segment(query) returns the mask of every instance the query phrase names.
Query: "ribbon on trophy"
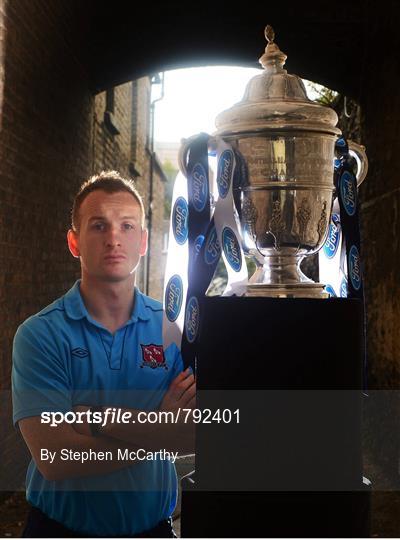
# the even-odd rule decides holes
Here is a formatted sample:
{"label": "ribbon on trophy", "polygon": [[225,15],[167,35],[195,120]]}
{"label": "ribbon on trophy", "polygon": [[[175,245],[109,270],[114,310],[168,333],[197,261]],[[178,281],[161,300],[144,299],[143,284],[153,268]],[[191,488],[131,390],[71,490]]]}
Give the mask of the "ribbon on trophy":
{"label": "ribbon on trophy", "polygon": [[234,199],[234,186],[240,183],[240,169],[238,162],[240,158],[226,142],[221,139],[217,139],[217,172],[216,181],[218,193],[218,198],[216,202],[214,217],[218,240],[222,248],[222,255],[228,274],[228,281],[223,296],[235,295],[240,296],[244,294],[248,278],[247,268],[242,247],[240,223],[239,217]]}
{"label": "ribbon on trophy", "polygon": [[[349,152],[348,143],[341,137],[336,143],[335,147],[337,155],[335,162],[334,183],[337,196],[334,201],[332,214],[327,239],[319,254],[319,267],[320,281],[327,283],[325,290],[333,297],[357,298],[362,301],[364,326],[363,331],[365,340],[365,314],[364,291],[361,266],[360,249],[359,212],[357,190],[357,180],[353,168],[353,160]],[[364,346],[364,391],[367,387],[367,371],[365,350]]]}
{"label": "ribbon on trophy", "polygon": [[[223,295],[243,295],[248,276],[246,264],[242,247],[239,218],[235,203],[234,187],[240,183],[239,155],[222,138],[215,139],[203,133],[187,141],[183,155],[182,169],[186,171],[186,176],[180,171],[175,182],[172,200],[168,254],[166,267],[164,295],[163,339],[164,351],[173,343],[181,350],[184,366],[195,368],[196,356],[196,341],[199,331],[201,315],[201,299],[205,295],[222,254],[228,272],[228,282]],[[209,144],[211,154],[217,154],[216,174],[209,163]]]}

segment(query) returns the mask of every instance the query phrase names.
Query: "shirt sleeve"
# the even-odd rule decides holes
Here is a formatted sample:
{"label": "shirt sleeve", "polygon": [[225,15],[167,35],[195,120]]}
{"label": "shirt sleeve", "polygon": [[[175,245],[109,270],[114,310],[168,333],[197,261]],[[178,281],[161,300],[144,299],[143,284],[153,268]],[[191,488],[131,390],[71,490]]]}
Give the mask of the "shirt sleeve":
{"label": "shirt sleeve", "polygon": [[56,341],[46,327],[46,322],[33,317],[21,325],[18,329],[14,339],[13,350],[12,385],[13,419],[15,426],[21,418],[37,416],[46,411],[53,412],[66,412],[72,409],[71,394],[71,385],[65,364],[58,350]]}

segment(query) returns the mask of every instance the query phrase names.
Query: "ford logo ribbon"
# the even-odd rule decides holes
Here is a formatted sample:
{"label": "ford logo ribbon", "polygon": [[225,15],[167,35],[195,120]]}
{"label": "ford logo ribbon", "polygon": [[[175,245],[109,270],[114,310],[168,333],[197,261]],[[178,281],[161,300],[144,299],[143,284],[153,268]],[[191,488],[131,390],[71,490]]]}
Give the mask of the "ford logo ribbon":
{"label": "ford logo ribbon", "polygon": [[221,253],[221,249],[220,244],[218,240],[217,232],[214,226],[208,236],[205,247],[204,254],[204,259],[207,265],[213,265],[219,260]]}
{"label": "ford logo ribbon", "polygon": [[188,148],[187,176],[189,211],[189,232],[188,236],[189,248],[188,283],[185,308],[184,325],[182,337],[181,350],[184,366],[195,367],[196,357],[196,349],[195,342],[199,320],[199,299],[204,296],[213,274],[208,271],[204,272],[203,257],[203,248],[207,232],[210,225],[211,215],[208,152],[209,135],[203,133],[194,138]]}
{"label": "ford logo ribbon", "polygon": [[217,175],[217,185],[219,194],[221,198],[225,198],[227,195],[231,185],[233,169],[234,160],[234,156],[233,151],[228,149],[223,151],[220,157],[218,162]]}
{"label": "ford logo ribbon", "polygon": [[239,272],[242,266],[242,262],[240,246],[235,234],[229,227],[225,227],[222,232],[222,240],[223,250],[229,264],[235,272]]}
{"label": "ford logo ribbon", "polygon": [[[359,211],[357,197],[357,180],[354,171],[354,162],[349,153],[348,145],[344,138],[339,138],[335,145],[336,157],[334,164],[334,183],[338,197],[334,200],[332,222],[329,228],[328,236],[323,248],[319,254],[319,261],[320,279],[324,282],[330,284],[334,290],[338,290],[340,298],[354,298],[361,301],[365,328],[365,319],[364,296],[360,255]],[[364,391],[367,387],[366,356],[364,356]],[[334,229],[335,224],[338,230]]]}
{"label": "ford logo ribbon", "polygon": [[201,212],[205,209],[206,204],[209,198],[208,176],[204,168],[201,163],[196,163],[192,171],[192,175],[191,188],[190,195],[192,199],[193,205],[196,211]]}
{"label": "ford logo ribbon", "polygon": [[183,197],[179,197],[175,202],[173,209],[172,217],[173,233],[177,243],[181,245],[185,243],[188,237],[188,204]]}
{"label": "ford logo ribbon", "polygon": [[180,350],[184,323],[184,308],[186,300],[188,277],[189,246],[188,237],[188,194],[187,181],[183,173],[178,173],[174,186],[171,204],[171,215],[169,231],[168,254],[166,262],[164,283],[163,340],[164,352],[173,342]]}
{"label": "ford logo ribbon", "polygon": [[329,285],[335,292],[335,296],[338,296],[338,292],[340,289],[340,270],[342,255],[342,232],[340,220],[340,211],[338,199],[336,198],[333,205],[332,211],[332,215],[328,230],[328,234],[324,246],[318,253],[319,267],[319,277],[322,283]]}
{"label": "ford logo ribbon", "polygon": [[187,302],[185,321],[185,330],[187,339],[189,343],[193,343],[197,336],[199,324],[199,304],[197,298],[193,295]]}
{"label": "ford logo ribbon", "polygon": [[214,217],[218,240],[228,275],[228,281],[223,296],[234,295],[244,295],[248,281],[247,265],[242,263],[245,261],[242,246],[241,227],[238,212],[235,206],[235,200],[233,186],[235,179],[235,194],[240,188],[241,184],[244,180],[240,154],[232,149],[222,138],[216,136],[217,160],[216,188],[213,192],[216,198]]}
{"label": "ford logo ribbon", "polygon": [[327,239],[324,245],[323,249],[325,254],[328,259],[332,259],[335,255],[338,249],[340,241],[340,229],[337,224],[337,219],[335,220],[333,214],[329,227]]}
{"label": "ford logo ribbon", "polygon": [[359,253],[357,248],[354,244],[350,249],[349,254],[349,273],[352,285],[357,292],[361,286],[361,269],[360,258]]}
{"label": "ford logo ribbon", "polygon": [[180,313],[182,305],[183,295],[183,283],[181,277],[178,275],[173,275],[170,279],[166,287],[165,296],[165,309],[166,315],[169,321],[172,322],[176,321]]}
{"label": "ford logo ribbon", "polygon": [[190,289],[196,286],[197,272],[195,269],[195,264],[197,257],[197,252],[195,246],[197,237],[205,234],[211,218],[209,179],[208,152],[208,145],[209,135],[203,133],[194,138],[188,149],[187,177],[189,212],[189,232],[188,236],[189,244],[188,288],[188,296],[189,298]]}
{"label": "ford logo ribbon", "polygon": [[[228,281],[224,294],[240,294],[247,283],[247,266],[243,264],[244,256],[241,244],[240,225],[233,197],[233,179],[237,180],[236,190],[240,190],[240,174],[236,168],[236,155],[232,148],[220,138],[210,139],[209,135],[202,133],[184,142],[181,148],[180,160],[182,172],[178,174],[174,187],[171,215],[169,243],[165,277],[163,329],[163,340],[164,350],[174,342],[181,352],[184,366],[195,366],[197,350],[196,340],[200,325],[201,301],[207,290],[221,255],[223,255],[228,275]],[[217,156],[216,173],[210,181],[208,156],[209,152],[208,144]],[[224,239],[224,246],[222,251],[222,234]]]}
{"label": "ford logo ribbon", "polygon": [[346,141],[342,140],[337,147],[337,151],[340,159],[340,166],[335,172],[335,186],[339,195],[340,219],[343,238],[342,243],[341,271],[348,277],[347,286],[347,296],[359,298],[364,304],[364,295],[361,275],[360,258],[360,248],[359,213],[357,198],[357,181],[353,169],[354,163],[349,153]]}
{"label": "ford logo ribbon", "polygon": [[357,201],[357,185],[355,177],[353,173],[347,170],[345,170],[340,177],[340,194],[343,205],[346,212],[349,216],[354,216],[356,211]]}

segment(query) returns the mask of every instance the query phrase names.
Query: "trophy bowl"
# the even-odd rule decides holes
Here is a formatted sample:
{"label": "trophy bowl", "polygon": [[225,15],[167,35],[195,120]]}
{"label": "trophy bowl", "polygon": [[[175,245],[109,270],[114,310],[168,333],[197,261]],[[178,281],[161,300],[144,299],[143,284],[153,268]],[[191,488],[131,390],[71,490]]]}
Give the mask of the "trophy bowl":
{"label": "trophy bowl", "polygon": [[250,135],[236,139],[235,146],[246,160],[248,184],[242,187],[241,222],[244,249],[256,261],[257,269],[250,280],[248,294],[265,294],[279,296],[276,286],[281,289],[282,296],[293,295],[297,286],[301,284],[302,296],[321,294],[323,285],[317,285],[303,274],[299,267],[303,258],[318,251],[326,240],[331,212],[333,195],[333,160],[335,137],[327,135],[294,133],[275,133],[269,136]]}

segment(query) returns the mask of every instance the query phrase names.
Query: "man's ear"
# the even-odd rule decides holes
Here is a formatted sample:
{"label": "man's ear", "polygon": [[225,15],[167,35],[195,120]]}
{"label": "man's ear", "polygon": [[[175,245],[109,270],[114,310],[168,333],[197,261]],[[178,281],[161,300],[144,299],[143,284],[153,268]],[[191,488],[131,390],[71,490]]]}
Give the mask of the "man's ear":
{"label": "man's ear", "polygon": [[144,256],[146,254],[148,246],[148,231],[147,229],[143,229],[142,232],[140,246],[140,250],[139,252],[140,256]]}
{"label": "man's ear", "polygon": [[69,229],[67,233],[67,240],[69,249],[71,253],[75,258],[79,258],[80,256],[79,246],[79,242],[77,233],[73,230]]}

